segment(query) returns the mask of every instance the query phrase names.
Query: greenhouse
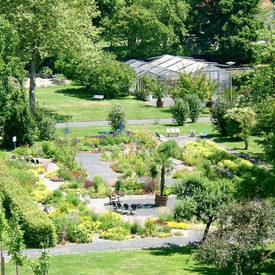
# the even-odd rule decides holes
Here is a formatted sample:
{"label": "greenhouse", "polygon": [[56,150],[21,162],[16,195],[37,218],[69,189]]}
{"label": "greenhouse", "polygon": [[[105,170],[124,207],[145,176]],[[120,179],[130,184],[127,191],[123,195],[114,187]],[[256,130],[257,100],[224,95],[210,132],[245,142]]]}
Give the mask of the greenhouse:
{"label": "greenhouse", "polygon": [[140,81],[141,75],[147,75],[155,78],[159,81],[167,83],[170,86],[176,87],[180,76],[180,72],[194,73],[198,72],[205,73],[210,78],[220,84],[218,90],[222,87],[229,87],[230,83],[230,78],[231,76],[230,71],[226,70],[227,65],[222,65],[217,63],[204,61],[205,60],[195,59],[190,57],[176,56],[166,54],[162,56],[152,58],[149,62],[142,61],[133,59],[126,61],[135,71],[137,75],[136,85],[136,89],[139,90],[141,85]]}

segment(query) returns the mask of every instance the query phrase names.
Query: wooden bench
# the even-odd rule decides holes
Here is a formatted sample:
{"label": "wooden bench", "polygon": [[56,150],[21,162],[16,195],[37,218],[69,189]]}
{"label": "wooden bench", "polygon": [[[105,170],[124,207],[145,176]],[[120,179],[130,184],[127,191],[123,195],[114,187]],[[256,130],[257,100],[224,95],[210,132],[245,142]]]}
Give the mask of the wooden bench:
{"label": "wooden bench", "polygon": [[166,129],[166,131],[169,138],[169,135],[173,135],[173,134],[178,136],[179,134],[179,128],[173,128],[169,129]]}
{"label": "wooden bench", "polygon": [[92,98],[94,100],[101,100],[101,102],[104,98],[104,95],[93,95]]}

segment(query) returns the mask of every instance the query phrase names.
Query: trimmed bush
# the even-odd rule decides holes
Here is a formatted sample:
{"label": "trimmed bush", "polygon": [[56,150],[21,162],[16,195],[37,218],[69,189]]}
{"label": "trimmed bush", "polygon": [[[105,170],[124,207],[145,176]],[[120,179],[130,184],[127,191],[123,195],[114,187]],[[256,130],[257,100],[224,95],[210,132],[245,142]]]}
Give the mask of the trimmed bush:
{"label": "trimmed bush", "polygon": [[55,246],[56,242],[56,238],[55,229],[54,225],[45,213],[41,211],[36,203],[31,197],[27,191],[19,184],[15,178],[10,175],[5,163],[0,161],[0,190],[4,196],[3,205],[6,210],[7,217],[10,215],[11,210],[15,211],[18,215],[20,219],[21,228],[24,232],[24,240],[27,247],[37,248],[41,248],[42,244],[49,247]]}
{"label": "trimmed bush", "polygon": [[51,247],[55,246],[56,242],[56,237],[54,225],[44,212],[41,211],[38,206],[35,202],[29,195],[26,190],[19,185],[16,181],[12,180],[7,180],[0,182],[0,187],[1,191],[4,195],[3,206],[9,214],[12,208],[19,216],[21,225],[24,232],[24,240],[27,247],[36,248],[41,248],[42,244],[46,246]]}
{"label": "trimmed bush", "polygon": [[199,116],[200,111],[201,107],[201,102],[197,94],[187,94],[184,99],[187,101],[189,108],[189,116],[192,122],[196,122]]}
{"label": "trimmed bush", "polygon": [[176,99],[175,101],[175,105],[172,107],[171,108],[172,115],[174,120],[178,123],[179,126],[184,125],[185,121],[188,116],[189,112],[189,107],[187,103],[184,100],[180,99]]}
{"label": "trimmed bush", "polygon": [[226,102],[226,101],[219,97],[218,97],[216,101],[214,106],[211,109],[210,107],[211,117],[211,121],[214,129],[216,129],[222,136],[226,136],[228,135],[227,130],[227,123],[224,117],[225,114],[228,109],[230,109],[230,103]]}
{"label": "trimmed bush", "polygon": [[108,114],[107,120],[109,120],[113,131],[116,131],[121,128],[121,127],[123,124],[125,128],[126,122],[126,118],[125,111],[123,107],[119,105],[114,105],[111,110]]}

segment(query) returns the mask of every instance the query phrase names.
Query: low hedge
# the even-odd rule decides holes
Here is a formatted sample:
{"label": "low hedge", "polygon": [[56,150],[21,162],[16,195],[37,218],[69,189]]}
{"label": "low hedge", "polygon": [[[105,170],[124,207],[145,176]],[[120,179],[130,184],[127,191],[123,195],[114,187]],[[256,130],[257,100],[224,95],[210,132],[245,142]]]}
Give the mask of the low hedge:
{"label": "low hedge", "polygon": [[52,247],[56,245],[56,239],[55,228],[52,222],[48,217],[47,214],[41,211],[38,206],[23,187],[20,186],[17,182],[9,180],[4,181],[0,182],[0,187],[1,191],[4,195],[3,205],[7,212],[10,213],[10,209],[13,209],[19,215],[22,228],[24,232],[24,240],[27,247],[40,248],[43,243],[45,246]]}
{"label": "low hedge", "polygon": [[25,243],[27,247],[37,248],[41,248],[42,243],[43,244],[48,247],[56,246],[56,237],[55,228],[51,220],[48,218],[47,214],[41,211],[36,203],[31,197],[27,191],[17,182],[17,180],[10,175],[5,163],[0,161],[0,179],[1,177],[0,186],[0,190],[4,195],[3,205],[6,210],[6,214],[9,215],[12,208],[19,215],[22,228],[24,232],[24,237]]}

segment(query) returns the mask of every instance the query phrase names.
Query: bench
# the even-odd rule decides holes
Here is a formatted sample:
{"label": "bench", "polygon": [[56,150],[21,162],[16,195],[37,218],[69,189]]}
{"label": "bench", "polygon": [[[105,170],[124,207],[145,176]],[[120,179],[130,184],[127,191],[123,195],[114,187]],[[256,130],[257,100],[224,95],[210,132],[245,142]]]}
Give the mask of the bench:
{"label": "bench", "polygon": [[104,98],[104,95],[93,95],[92,98],[94,100],[101,100],[101,102]]}
{"label": "bench", "polygon": [[179,134],[179,128],[173,128],[169,129],[166,129],[166,131],[169,138],[169,135],[173,135],[173,134],[178,136]]}
{"label": "bench", "polygon": [[199,134],[202,136],[205,137],[208,135],[208,131],[207,130],[203,130],[203,132]]}

